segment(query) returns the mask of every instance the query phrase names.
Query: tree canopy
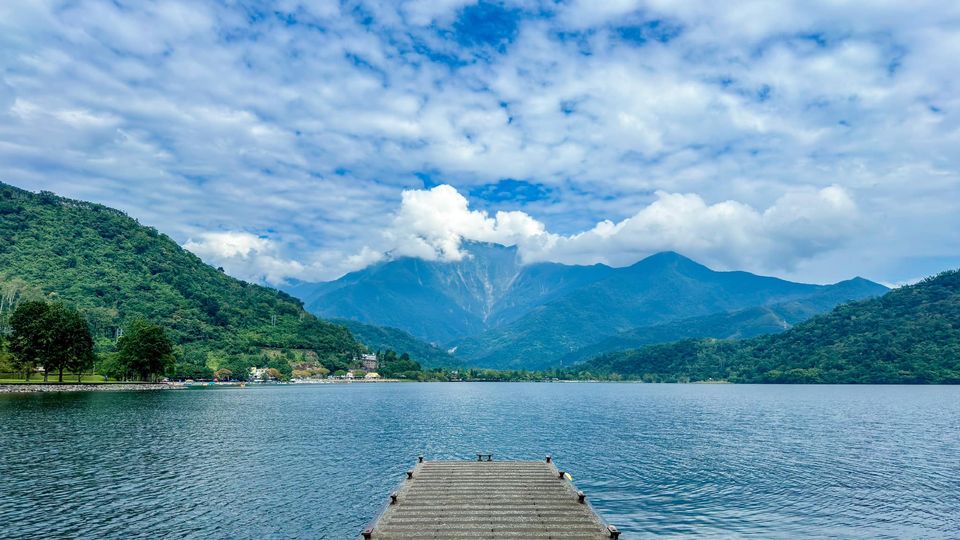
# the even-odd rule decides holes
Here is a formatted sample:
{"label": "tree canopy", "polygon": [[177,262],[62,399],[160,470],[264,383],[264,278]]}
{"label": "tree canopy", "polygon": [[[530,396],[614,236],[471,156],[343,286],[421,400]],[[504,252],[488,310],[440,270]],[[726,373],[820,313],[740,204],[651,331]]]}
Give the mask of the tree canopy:
{"label": "tree canopy", "polygon": [[147,380],[165,372],[174,365],[173,344],[162,327],[141,319],[136,319],[125,329],[123,335],[117,340],[117,359],[121,371],[129,376],[134,376],[142,380]]}
{"label": "tree canopy", "polygon": [[13,356],[15,369],[25,371],[29,380],[29,373],[39,367],[43,367],[45,381],[49,373],[57,371],[59,382],[63,382],[64,370],[80,373],[92,366],[94,357],[93,348],[93,341],[87,322],[79,311],[60,302],[50,304],[40,301],[28,301],[19,305],[10,318],[11,331],[10,350]]}

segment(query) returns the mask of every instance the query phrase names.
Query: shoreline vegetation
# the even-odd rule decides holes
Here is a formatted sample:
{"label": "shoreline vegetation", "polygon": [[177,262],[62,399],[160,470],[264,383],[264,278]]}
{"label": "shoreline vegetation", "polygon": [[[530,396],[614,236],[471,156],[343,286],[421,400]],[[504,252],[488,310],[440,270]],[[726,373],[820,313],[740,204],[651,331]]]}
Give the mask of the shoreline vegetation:
{"label": "shoreline vegetation", "polygon": [[0,394],[11,394],[61,392],[143,391],[238,388],[344,385],[365,385],[391,383],[396,384],[452,382],[457,383],[521,383],[560,384],[605,384],[704,385],[753,385],[852,386],[951,386],[951,383],[776,383],[747,383],[722,380],[692,381],[665,381],[655,382],[638,379],[624,379],[597,378],[593,379],[530,379],[526,380],[510,379],[495,380],[491,379],[459,380],[444,381],[440,380],[380,379],[371,380],[367,379],[332,379],[263,383],[242,383],[237,381],[219,382],[161,382],[157,383],[116,381],[101,383],[64,383],[35,381],[31,382],[0,383]]}

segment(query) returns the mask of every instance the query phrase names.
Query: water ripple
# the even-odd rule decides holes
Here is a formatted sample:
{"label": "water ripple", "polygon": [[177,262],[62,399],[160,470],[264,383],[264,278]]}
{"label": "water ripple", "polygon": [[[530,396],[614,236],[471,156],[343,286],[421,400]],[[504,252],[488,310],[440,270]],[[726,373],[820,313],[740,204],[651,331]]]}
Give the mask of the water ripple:
{"label": "water ripple", "polygon": [[550,453],[590,497],[593,505],[628,538],[678,537],[759,538],[825,537],[840,538],[960,538],[960,387],[873,387],[575,384],[380,384],[117,393],[0,395],[0,538],[351,538],[373,517],[418,453],[435,459],[468,458],[476,451],[492,451],[499,459],[532,459]]}

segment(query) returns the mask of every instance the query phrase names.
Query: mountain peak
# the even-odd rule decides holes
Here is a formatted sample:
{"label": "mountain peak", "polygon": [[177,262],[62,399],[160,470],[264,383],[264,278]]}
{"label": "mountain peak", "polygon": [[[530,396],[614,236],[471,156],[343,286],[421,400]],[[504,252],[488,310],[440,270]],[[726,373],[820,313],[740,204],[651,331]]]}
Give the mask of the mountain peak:
{"label": "mountain peak", "polygon": [[707,268],[699,263],[683,255],[674,251],[662,251],[646,257],[630,266],[633,267],[646,269],[655,268],[663,268],[680,267],[690,269],[700,269],[707,270]]}
{"label": "mountain peak", "polygon": [[685,261],[694,262],[687,257],[686,257],[675,251],[669,250],[665,251],[662,251],[649,256],[642,260],[661,261]]}
{"label": "mountain peak", "polygon": [[888,287],[857,275],[856,277],[833,284],[833,286],[838,288],[871,290],[876,291],[877,294],[881,294],[890,289]]}

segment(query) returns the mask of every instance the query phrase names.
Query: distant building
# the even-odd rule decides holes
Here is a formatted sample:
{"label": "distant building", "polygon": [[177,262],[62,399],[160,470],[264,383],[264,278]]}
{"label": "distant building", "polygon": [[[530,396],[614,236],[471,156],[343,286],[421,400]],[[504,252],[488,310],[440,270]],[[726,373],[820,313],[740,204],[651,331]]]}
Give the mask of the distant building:
{"label": "distant building", "polygon": [[360,360],[362,368],[367,371],[375,371],[378,367],[378,360],[376,354],[361,354]]}
{"label": "distant building", "polygon": [[375,379],[379,379],[380,377],[379,373],[373,372],[369,372],[363,377],[366,379],[370,380]]}
{"label": "distant building", "polygon": [[265,380],[269,379],[268,368],[264,368],[250,367],[250,380]]}

